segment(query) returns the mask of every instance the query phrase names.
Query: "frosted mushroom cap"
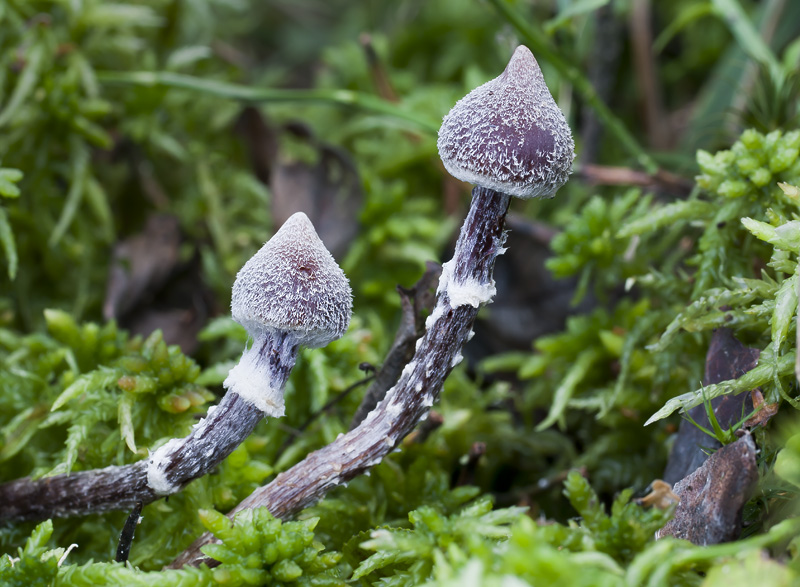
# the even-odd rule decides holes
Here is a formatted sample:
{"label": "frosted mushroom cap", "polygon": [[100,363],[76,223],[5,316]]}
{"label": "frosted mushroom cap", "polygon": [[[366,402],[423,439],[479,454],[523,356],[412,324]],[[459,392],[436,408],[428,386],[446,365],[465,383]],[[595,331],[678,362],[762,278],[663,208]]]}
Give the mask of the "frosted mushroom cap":
{"label": "frosted mushroom cap", "polygon": [[346,277],[320,239],[308,217],[301,211],[291,216],[274,235],[239,271],[233,286],[231,307],[233,319],[244,326],[253,337],[266,330],[291,333],[299,343],[312,348],[321,347],[342,336],[348,327],[352,310],[352,292]]}
{"label": "frosted mushroom cap", "polygon": [[448,172],[458,179],[513,196],[529,198],[551,195],[566,182],[571,171],[574,157],[574,144],[570,128],[547,88],[541,71],[531,51],[526,46],[518,46],[502,75],[475,89],[459,101],[444,118],[439,132],[438,143],[439,154]]}

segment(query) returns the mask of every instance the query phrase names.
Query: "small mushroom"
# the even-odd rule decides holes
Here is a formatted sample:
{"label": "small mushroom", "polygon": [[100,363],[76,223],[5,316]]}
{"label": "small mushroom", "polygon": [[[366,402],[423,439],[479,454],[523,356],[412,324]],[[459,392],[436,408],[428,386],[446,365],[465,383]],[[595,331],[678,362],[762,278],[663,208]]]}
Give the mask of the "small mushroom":
{"label": "small mushroom", "polygon": [[[254,344],[244,350],[241,360],[230,372],[223,385],[260,409],[267,415],[277,417],[284,416],[283,383],[294,362],[299,344],[315,349],[343,336],[349,324],[352,308],[352,293],[347,279],[319,238],[307,216],[299,211],[290,217],[275,234],[240,270],[234,283],[231,306],[233,319],[245,327]],[[275,357],[284,357],[278,362]]]}
{"label": "small mushroom", "polygon": [[275,234],[240,270],[234,283],[232,297],[232,317],[245,327],[253,342],[244,352],[239,362],[229,373],[223,384],[228,391],[218,406],[209,410],[208,416],[197,424],[189,437],[171,440],[151,455],[147,471],[147,485],[158,495],[167,495],[177,491],[188,482],[204,474],[224,459],[245,439],[264,416],[280,417],[284,415],[284,387],[296,359],[299,346],[320,347],[342,336],[349,325],[352,307],[352,293],[347,279],[319,238],[307,216],[299,211],[289,218]]}
{"label": "small mushroom", "polygon": [[[443,120],[438,139],[439,152],[445,168],[456,178],[476,184],[468,217],[461,229],[459,240],[474,241],[475,236],[469,228],[480,218],[485,223],[502,227],[511,196],[526,198],[550,196],[568,180],[574,157],[574,144],[569,126],[546,86],[539,66],[530,50],[524,46],[518,46],[502,75],[477,88],[456,103]],[[467,304],[476,307],[491,300],[495,292],[494,281],[478,283],[471,275],[476,261],[475,254],[502,254],[504,239],[503,235],[495,240],[490,251],[476,251],[473,246],[463,248],[471,251],[469,256],[456,256],[444,265],[438,291],[446,293],[452,308]]]}
{"label": "small mushroom", "polygon": [[566,182],[571,171],[574,157],[574,144],[570,129],[562,113],[549,92],[538,64],[530,50],[524,46],[518,46],[502,75],[475,89],[459,101],[444,118],[439,132],[438,145],[439,153],[446,170],[456,178],[502,193],[523,198],[530,198],[551,195]]}
{"label": "small mushroom", "polygon": [[283,389],[297,356],[298,346],[320,347],[343,335],[350,321],[352,297],[348,281],[320,240],[307,217],[299,212],[291,217],[273,237],[239,272],[234,286],[232,307],[234,318],[246,327],[254,342],[245,352],[224,383],[228,391],[218,405],[210,408],[206,417],[194,425],[188,436],[170,440],[152,453],[149,458],[135,463],[37,479],[27,477],[0,484],[0,520],[40,520],[139,507],[176,492],[191,481],[208,473],[228,456],[252,431],[265,415],[280,416],[284,413]]}

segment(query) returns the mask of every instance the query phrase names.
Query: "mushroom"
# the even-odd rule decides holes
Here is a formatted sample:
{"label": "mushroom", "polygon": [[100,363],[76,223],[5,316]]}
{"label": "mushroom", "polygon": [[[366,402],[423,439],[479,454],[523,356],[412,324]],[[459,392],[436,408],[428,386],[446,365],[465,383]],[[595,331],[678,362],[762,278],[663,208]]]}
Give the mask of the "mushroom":
{"label": "mushroom", "polygon": [[132,464],[36,479],[27,477],[0,484],[0,520],[37,520],[132,508],[178,491],[188,483],[212,470],[245,439],[264,416],[282,416],[284,412],[283,389],[296,358],[299,345],[318,348],[343,335],[350,321],[352,297],[348,281],[320,240],[307,217],[298,212],[291,217],[240,271],[234,284],[232,309],[233,317],[247,329],[253,341],[224,382],[227,392],[218,405],[209,409],[206,417],[195,425],[188,437],[172,439],[152,453],[149,458]]}
{"label": "mushroom", "polygon": [[[469,216],[462,227],[459,240],[474,238],[467,229],[472,217],[488,220],[491,216],[502,227],[511,196],[526,198],[550,196],[568,180],[574,157],[574,144],[569,126],[546,86],[541,70],[531,51],[526,46],[518,46],[502,75],[475,89],[459,101],[443,119],[437,143],[441,159],[448,172],[455,177],[475,184]],[[451,307],[467,304],[476,307],[491,300],[495,292],[494,281],[479,284],[468,274],[476,259],[472,256],[455,257],[444,265],[439,289],[447,293]],[[494,254],[502,253],[503,236],[492,247]],[[487,251],[472,251],[483,255]]]}
{"label": "mushroom", "polygon": [[233,319],[245,327],[254,344],[244,351],[241,360],[230,372],[223,385],[257,407],[267,415],[277,417],[284,416],[283,384],[294,363],[298,345],[314,348],[322,347],[343,335],[349,324],[352,308],[352,293],[347,279],[319,238],[307,216],[300,211],[290,217],[281,228],[240,270],[234,283],[231,306]]}
{"label": "mushroom", "polygon": [[245,328],[253,342],[244,352],[238,364],[232,368],[223,384],[228,391],[218,406],[211,410],[187,438],[170,440],[151,455],[147,473],[148,484],[159,496],[174,493],[191,480],[200,476],[227,457],[252,431],[263,416],[282,417],[284,413],[283,391],[290,372],[295,363],[299,345],[317,349],[342,336],[348,327],[352,310],[352,293],[347,279],[318,236],[307,216],[300,211],[291,216],[275,234],[238,272],[232,291],[232,317]]}

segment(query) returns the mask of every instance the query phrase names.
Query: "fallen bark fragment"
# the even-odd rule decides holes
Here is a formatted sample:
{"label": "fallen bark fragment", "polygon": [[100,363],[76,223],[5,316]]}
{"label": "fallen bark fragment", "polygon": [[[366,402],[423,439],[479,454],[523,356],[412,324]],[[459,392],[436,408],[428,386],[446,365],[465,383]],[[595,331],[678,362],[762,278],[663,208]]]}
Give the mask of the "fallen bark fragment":
{"label": "fallen bark fragment", "polygon": [[[720,328],[715,331],[708,349],[703,384],[708,385],[738,378],[756,366],[761,352],[757,349],[747,347],[737,340],[730,329]],[[694,471],[706,461],[709,452],[720,447],[720,443],[687,420],[682,420],[664,475],[665,482],[674,484]],[[750,394],[743,393],[736,396],[728,395],[712,399],[710,403],[718,422],[723,429],[729,428],[754,410]],[[694,421],[708,429],[712,428],[706,412],[706,406],[701,404],[689,410],[688,414]]]}
{"label": "fallen bark fragment", "polygon": [[667,536],[688,540],[697,545],[710,545],[735,540],[741,532],[743,507],[751,495],[758,478],[758,471],[756,463],[756,446],[750,434],[745,434],[741,439],[718,450],[698,469],[677,483],[672,490],[680,499],[674,518],[655,534],[657,539]]}

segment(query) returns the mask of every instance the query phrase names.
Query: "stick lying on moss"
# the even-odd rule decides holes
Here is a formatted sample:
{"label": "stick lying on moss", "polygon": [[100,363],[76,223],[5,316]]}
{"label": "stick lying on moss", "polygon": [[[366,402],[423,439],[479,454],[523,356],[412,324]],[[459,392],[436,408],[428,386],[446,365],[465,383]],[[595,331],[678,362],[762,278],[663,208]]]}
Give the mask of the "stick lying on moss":
{"label": "stick lying on moss", "polygon": [[284,414],[283,389],[295,362],[299,345],[321,347],[342,336],[350,321],[353,296],[346,278],[320,240],[306,215],[299,213],[292,216],[273,237],[240,271],[233,288],[232,315],[248,330],[253,342],[223,383],[228,390],[218,406],[211,408],[205,418],[195,425],[188,436],[171,440],[151,454],[149,459],[132,464],[32,480],[25,478],[0,485],[0,520],[36,520],[131,508],[138,502],[148,503],[179,491],[189,482],[208,473],[230,454],[251,432],[264,416],[280,417]]}
{"label": "stick lying on moss", "polygon": [[[435,306],[411,361],[405,366],[396,385],[356,428],[319,450],[250,495],[228,514],[230,518],[243,509],[266,506],[275,517],[287,518],[311,504],[338,485],[356,477],[381,461],[422,420],[440,393],[445,378],[462,359],[461,348],[472,337],[471,327],[481,304],[490,302],[495,292],[492,274],[496,257],[503,252],[503,228],[511,194],[524,198],[550,195],[567,181],[575,152],[570,129],[548,91],[536,60],[527,48],[519,46],[502,76],[483,85],[458,102],[443,123],[439,139],[440,154],[450,173],[475,183],[470,210],[460,232],[452,260],[443,265]],[[200,549],[214,539],[208,532],[200,537],[169,566],[175,568],[207,562]]]}

